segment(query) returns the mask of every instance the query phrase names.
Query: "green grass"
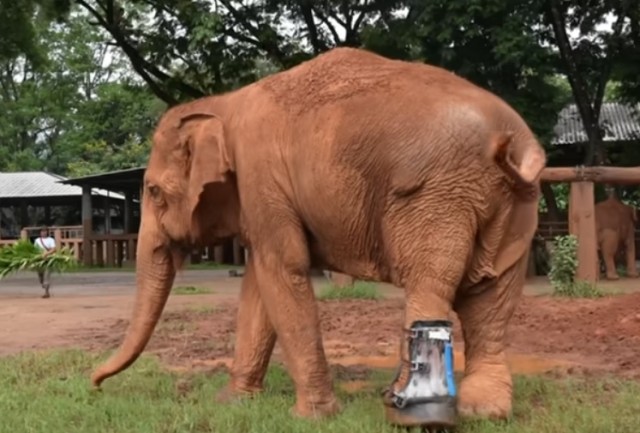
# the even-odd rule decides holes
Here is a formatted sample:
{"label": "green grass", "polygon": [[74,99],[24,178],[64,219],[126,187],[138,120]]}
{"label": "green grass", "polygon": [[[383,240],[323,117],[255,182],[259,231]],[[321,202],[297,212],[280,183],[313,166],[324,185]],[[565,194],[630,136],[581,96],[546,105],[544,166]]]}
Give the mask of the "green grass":
{"label": "green grass", "polygon": [[196,286],[175,286],[172,290],[172,294],[179,295],[192,295],[205,294],[209,294],[214,293],[212,289],[206,287]]}
{"label": "green grass", "polygon": [[318,295],[318,299],[325,300],[358,299],[376,300],[382,298],[382,296],[377,286],[371,282],[356,281],[353,286],[340,287],[332,284],[322,288]]}
{"label": "green grass", "polygon": [[[372,388],[351,394],[338,390],[344,411],[334,419],[317,422],[295,419],[289,416],[289,409],[294,402],[293,386],[287,374],[276,365],[269,370],[265,394],[254,400],[235,405],[216,404],[213,399],[216,393],[227,381],[227,375],[210,373],[179,374],[166,371],[153,358],[144,356],[128,370],[106,381],[101,391],[92,390],[87,379],[99,359],[80,351],[69,350],[47,353],[27,353],[11,357],[0,358],[0,433],[191,433],[220,432],[266,433],[279,432],[386,433],[407,431],[387,425],[382,411],[379,390],[391,380],[393,372],[376,372],[371,375]],[[511,420],[504,422],[462,422],[457,432],[464,433],[599,433],[605,432],[636,433],[640,422],[640,383],[607,379],[553,379],[537,377],[516,377],[514,414]]]}
{"label": "green grass", "polygon": [[[88,266],[80,265],[65,271],[65,273],[76,273],[99,272],[135,272],[135,266],[115,267]],[[186,270],[221,270],[242,269],[242,266],[215,263],[211,262],[203,262],[198,264],[187,264],[185,267]]]}
{"label": "green grass", "polygon": [[605,296],[605,292],[596,285],[586,281],[577,280],[571,283],[563,284],[556,284],[553,291],[554,296],[574,298],[580,298],[597,299]]}

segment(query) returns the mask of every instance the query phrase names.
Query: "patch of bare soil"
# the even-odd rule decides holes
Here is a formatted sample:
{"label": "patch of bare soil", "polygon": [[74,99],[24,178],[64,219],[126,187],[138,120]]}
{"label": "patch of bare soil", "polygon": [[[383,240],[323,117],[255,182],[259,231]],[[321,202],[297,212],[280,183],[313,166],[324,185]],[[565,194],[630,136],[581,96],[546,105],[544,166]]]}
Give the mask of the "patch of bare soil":
{"label": "patch of bare soil", "polygon": [[[546,297],[525,297],[520,304],[509,326],[508,335],[509,352],[513,354],[539,356],[578,363],[577,371],[607,371],[622,375],[640,378],[640,293],[594,300],[575,300]],[[402,322],[403,299],[390,299],[379,301],[320,301],[321,323],[326,352],[333,364],[348,360],[367,359],[370,366],[395,367]],[[237,307],[233,301],[217,305],[214,311],[174,310],[165,313],[147,349],[171,365],[184,368],[217,367],[221,364],[227,365],[232,357],[235,337],[235,318]],[[74,332],[74,342],[88,348],[101,350],[117,348],[124,334],[128,320],[119,319],[110,325]],[[355,380],[364,378],[366,373],[355,368],[345,369],[334,365],[334,373]],[[455,336],[458,349],[462,349],[462,339],[459,326],[456,322]],[[282,361],[281,351],[277,346],[273,359]],[[345,362],[352,366],[359,362]]]}

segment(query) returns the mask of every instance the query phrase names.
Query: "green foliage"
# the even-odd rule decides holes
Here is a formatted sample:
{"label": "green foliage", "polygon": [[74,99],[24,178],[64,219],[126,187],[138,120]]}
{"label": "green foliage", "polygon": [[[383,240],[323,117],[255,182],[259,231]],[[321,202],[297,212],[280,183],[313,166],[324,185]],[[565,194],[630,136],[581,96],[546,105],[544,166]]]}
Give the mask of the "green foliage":
{"label": "green foliage", "polygon": [[558,289],[554,289],[554,295],[558,296],[574,298],[600,298],[604,296],[604,292],[597,287],[597,285],[590,283],[586,281],[582,281],[578,280],[573,282],[572,284],[563,286]]}
{"label": "green foliage", "polygon": [[66,171],[69,176],[74,177],[84,176],[94,174],[98,172],[118,170],[139,167],[145,165],[150,151],[150,141],[146,140],[141,142],[135,140],[125,141],[118,149],[110,146],[104,141],[90,141],[81,146],[79,150],[82,159],[75,160],[68,163]]}
{"label": "green foliage", "polygon": [[77,262],[72,251],[66,248],[62,248],[57,250],[53,253],[46,256],[30,241],[21,239],[12,245],[0,248],[0,279],[12,273],[28,270],[33,271],[47,269],[57,272],[62,272],[77,265]]}
{"label": "green foliage", "polygon": [[551,254],[551,268],[549,273],[549,277],[554,291],[554,295],[567,297],[596,298],[604,296],[602,291],[594,285],[585,281],[580,281],[575,279],[578,264],[577,253],[577,238],[573,235],[568,235],[564,236],[557,236],[554,241],[553,250]]}
{"label": "green foliage", "polygon": [[[426,62],[444,67],[492,91],[516,107],[546,147],[551,165],[573,165],[584,157],[549,144],[560,108],[573,100],[593,111],[601,99],[640,101],[640,65],[636,60],[640,52],[640,2],[605,1],[592,3],[575,0],[453,0],[449,1],[381,0],[259,0],[250,2],[199,0],[188,1],[28,0],[0,4],[0,75],[0,170],[45,169],[62,175],[112,170],[141,161],[158,114],[167,106],[208,94],[232,90],[273,72],[289,68],[335,46],[360,46],[391,58]],[[640,154],[614,151],[610,162],[638,166]],[[100,143],[98,150],[117,155],[135,154],[131,157],[97,159],[91,151]],[[563,29],[579,36],[563,51]]]}
{"label": "green foliage", "polygon": [[565,236],[556,236],[554,240],[553,250],[551,254],[551,268],[549,274],[549,278],[555,291],[559,291],[566,287],[570,287],[574,282],[578,263],[577,254],[577,238],[573,235],[567,235]]}
{"label": "green foliage", "polygon": [[[89,24],[86,16],[75,12],[62,24],[42,23],[36,27],[36,40],[43,53],[43,61],[37,64],[26,55],[0,60],[0,126],[0,170],[14,171],[27,170],[44,170],[63,175],[72,175],[77,172],[92,173],[130,167],[136,165],[144,165],[148,154],[150,134],[159,115],[165,107],[145,86],[136,81],[124,56],[107,43],[109,39],[97,28]],[[104,148],[96,148],[94,142],[105,143]]]}
{"label": "green foliage", "polygon": [[377,300],[382,298],[377,285],[369,282],[356,281],[353,286],[340,287],[332,284],[322,289],[316,298],[323,300],[336,300],[359,299]]}
{"label": "green foliage", "polygon": [[[30,352],[0,358],[0,432],[59,433],[152,433],[163,432],[188,433],[240,432],[255,433],[289,432],[304,433],[396,433],[406,430],[393,427],[384,418],[379,390],[391,383],[394,371],[372,371],[366,388],[348,393],[342,389],[343,380],[337,380],[338,397],[345,409],[335,417],[317,422],[292,417],[289,412],[295,397],[292,380],[280,364],[271,365],[267,375],[264,393],[239,404],[211,404],[212,399],[228,381],[225,374],[212,371],[181,373],[167,371],[155,358],[145,354],[128,370],[106,381],[99,393],[88,384],[88,376],[103,358],[77,350]],[[514,414],[506,421],[464,421],[455,429],[459,433],[600,433],[605,432],[636,433],[638,423],[637,408],[640,404],[640,386],[637,381],[602,377],[552,379],[548,377],[515,375],[514,380]]]}

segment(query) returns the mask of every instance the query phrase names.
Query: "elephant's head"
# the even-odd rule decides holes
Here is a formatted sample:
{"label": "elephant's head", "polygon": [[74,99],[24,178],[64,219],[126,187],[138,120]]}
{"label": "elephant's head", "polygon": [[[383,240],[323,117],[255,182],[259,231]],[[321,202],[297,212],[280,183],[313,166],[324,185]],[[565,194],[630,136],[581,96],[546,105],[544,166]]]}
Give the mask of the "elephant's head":
{"label": "elephant's head", "polygon": [[164,115],[155,131],[151,153],[144,178],[142,205],[142,216],[138,239],[136,268],[137,292],[132,316],[125,338],[117,352],[93,373],[92,381],[97,387],[105,379],[125,369],[133,363],[144,349],[150,338],[164,307],[173,284],[176,271],[182,264],[187,252],[194,246],[205,240],[210,244],[238,233],[239,223],[239,203],[232,156],[222,120],[214,114],[188,111],[188,105],[174,108]]}

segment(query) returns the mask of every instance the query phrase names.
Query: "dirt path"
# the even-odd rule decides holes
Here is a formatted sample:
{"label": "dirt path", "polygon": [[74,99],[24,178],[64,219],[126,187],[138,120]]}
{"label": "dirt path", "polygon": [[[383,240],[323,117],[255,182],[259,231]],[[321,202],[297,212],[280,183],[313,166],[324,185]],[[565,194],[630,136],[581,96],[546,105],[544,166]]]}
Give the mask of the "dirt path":
{"label": "dirt path", "polygon": [[[627,376],[640,377],[640,292],[595,300],[570,300],[539,296],[526,296],[519,306],[508,330],[509,352],[512,365],[516,371],[539,371],[561,366],[565,369],[592,370],[606,370]],[[113,349],[119,344],[127,325],[133,301],[133,288],[129,280],[107,296],[92,292],[88,295],[78,293],[81,288],[61,288],[62,295],[46,300],[27,296],[23,293],[15,297],[0,296],[0,356],[24,351],[60,347],[81,347],[93,350]],[[216,294],[172,296],[148,348],[172,366],[183,368],[211,368],[221,363],[227,364],[233,353],[237,291],[241,280],[217,273],[212,275],[196,274],[185,276],[179,284],[193,284],[215,287]],[[386,300],[378,301],[326,301],[320,303],[323,336],[326,350],[332,363],[345,365],[366,364],[370,366],[395,367],[402,315],[402,290],[385,287]],[[617,284],[626,292],[637,286],[636,280],[625,280]],[[463,346],[458,326],[456,330],[456,347],[460,356]],[[527,293],[544,293],[545,289],[537,282]],[[94,288],[116,277],[101,275],[102,280],[94,281]],[[457,355],[456,366],[461,369],[464,359]],[[280,350],[276,348],[275,359],[282,360]],[[120,280],[132,277],[119,275]]]}

